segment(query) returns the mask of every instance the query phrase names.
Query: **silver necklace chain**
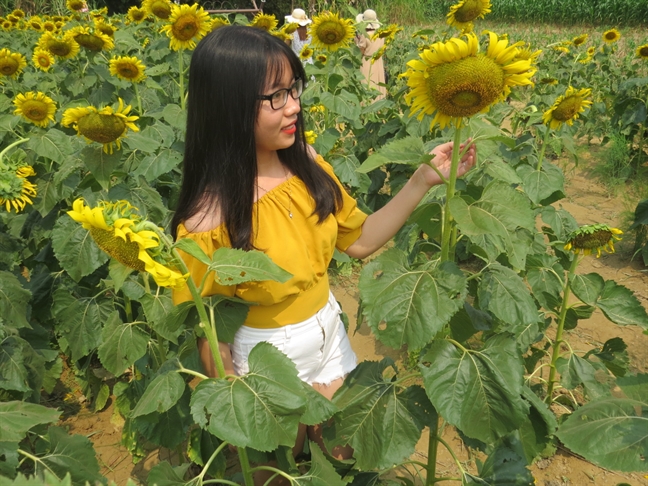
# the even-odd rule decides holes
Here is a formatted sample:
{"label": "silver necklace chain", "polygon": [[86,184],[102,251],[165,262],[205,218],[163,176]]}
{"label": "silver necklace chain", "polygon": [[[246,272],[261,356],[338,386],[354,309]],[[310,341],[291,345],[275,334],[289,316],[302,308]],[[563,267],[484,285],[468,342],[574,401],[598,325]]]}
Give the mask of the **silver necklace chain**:
{"label": "silver necklace chain", "polygon": [[[289,188],[289,206],[287,207],[280,201],[277,198],[277,202],[288,211],[289,218],[293,219],[292,206],[292,185]],[[283,183],[288,181],[289,177],[288,178],[288,173],[283,166],[284,174],[284,181],[277,185],[283,184]],[[261,186],[257,183],[256,184],[257,188],[264,191],[264,195],[270,191]],[[257,200],[259,199],[257,196]]]}

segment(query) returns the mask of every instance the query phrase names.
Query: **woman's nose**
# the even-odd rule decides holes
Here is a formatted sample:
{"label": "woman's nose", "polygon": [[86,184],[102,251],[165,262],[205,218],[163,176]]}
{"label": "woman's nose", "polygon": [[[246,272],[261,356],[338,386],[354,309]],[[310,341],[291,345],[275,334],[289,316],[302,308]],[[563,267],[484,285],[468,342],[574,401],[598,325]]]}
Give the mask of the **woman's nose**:
{"label": "woman's nose", "polygon": [[285,111],[290,115],[297,113],[301,110],[300,98],[296,98],[298,99],[293,98],[291,94],[290,95],[289,93],[287,102],[285,106]]}

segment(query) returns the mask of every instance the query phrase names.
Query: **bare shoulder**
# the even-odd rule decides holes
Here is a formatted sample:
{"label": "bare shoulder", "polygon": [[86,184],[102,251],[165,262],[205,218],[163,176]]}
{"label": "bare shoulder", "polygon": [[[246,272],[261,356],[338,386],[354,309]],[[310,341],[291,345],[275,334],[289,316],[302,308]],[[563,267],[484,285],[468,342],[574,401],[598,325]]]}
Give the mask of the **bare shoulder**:
{"label": "bare shoulder", "polygon": [[312,158],[314,160],[316,159],[318,155],[316,150],[310,145],[307,145],[307,150],[309,154]]}
{"label": "bare shoulder", "polygon": [[185,221],[184,225],[188,232],[193,233],[198,233],[207,232],[217,228],[222,222],[220,212],[217,207],[216,208],[202,209]]}

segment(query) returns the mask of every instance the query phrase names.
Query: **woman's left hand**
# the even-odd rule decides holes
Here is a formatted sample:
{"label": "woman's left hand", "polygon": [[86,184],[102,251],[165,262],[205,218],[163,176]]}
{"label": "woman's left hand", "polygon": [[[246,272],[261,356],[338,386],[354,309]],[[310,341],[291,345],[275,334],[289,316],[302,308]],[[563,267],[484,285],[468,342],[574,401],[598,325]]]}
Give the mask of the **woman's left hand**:
{"label": "woman's left hand", "polygon": [[[447,179],[449,179],[452,158],[453,142],[447,142],[436,147],[430,152],[434,157],[429,164],[434,164],[442,175]],[[460,147],[462,151],[466,145],[471,144],[460,160],[457,170],[457,177],[461,177],[473,167],[475,163],[477,154],[476,147],[471,141],[471,139],[467,139]],[[429,187],[443,183],[437,172],[426,164],[422,164],[416,171]]]}

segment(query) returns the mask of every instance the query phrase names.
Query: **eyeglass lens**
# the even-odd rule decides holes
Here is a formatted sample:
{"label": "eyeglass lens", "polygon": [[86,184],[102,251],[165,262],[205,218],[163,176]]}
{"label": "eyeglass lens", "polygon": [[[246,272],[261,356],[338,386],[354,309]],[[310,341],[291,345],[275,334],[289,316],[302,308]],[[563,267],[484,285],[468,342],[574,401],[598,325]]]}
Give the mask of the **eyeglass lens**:
{"label": "eyeglass lens", "polygon": [[289,88],[279,90],[272,95],[271,101],[271,105],[273,109],[281,109],[286,105],[288,98],[289,93],[295,100],[299,99],[303,91],[303,82],[301,79],[297,79],[293,85]]}

